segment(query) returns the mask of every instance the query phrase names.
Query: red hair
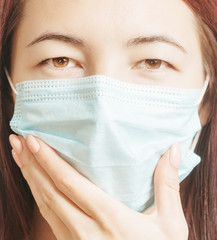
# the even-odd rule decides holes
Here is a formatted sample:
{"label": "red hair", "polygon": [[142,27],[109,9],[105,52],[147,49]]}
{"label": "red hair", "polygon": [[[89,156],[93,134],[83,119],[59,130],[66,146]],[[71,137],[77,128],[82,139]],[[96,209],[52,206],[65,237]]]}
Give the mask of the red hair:
{"label": "red hair", "polygon": [[[205,58],[212,73],[212,80],[213,84],[206,95],[207,99],[211,102],[211,116],[207,123],[203,128],[196,150],[203,160],[181,184],[181,194],[183,207],[189,226],[189,239],[194,240],[212,240],[216,239],[217,233],[217,174],[217,149],[216,145],[217,141],[217,0],[183,0],[192,10],[197,18],[201,19],[204,25],[203,38],[206,38],[206,45],[203,53],[209,56]],[[11,133],[9,122],[12,116],[13,106],[13,101],[10,88],[4,72],[4,65],[10,70],[10,57],[13,34],[17,27],[22,16],[24,0],[0,0],[0,240],[23,239],[27,237],[30,231],[34,201],[30,190],[19,169],[14,162],[11,155],[11,149],[8,138]]]}
{"label": "red hair", "polygon": [[3,240],[24,239],[29,235],[32,219],[32,213],[34,202],[31,192],[18,167],[15,164],[11,155],[11,149],[8,138],[12,132],[9,126],[9,121],[13,113],[13,99],[11,94],[11,90],[8,84],[4,71],[4,66],[10,67],[10,54],[11,50],[13,33],[18,25],[22,15],[23,0],[0,0],[0,239]]}
{"label": "red hair", "polygon": [[[210,117],[206,125],[203,127],[199,141],[197,145],[196,151],[201,157],[201,162],[181,184],[181,194],[184,211],[189,227],[189,239],[194,240],[212,240],[216,239],[217,233],[217,149],[216,145],[217,141],[217,0],[183,0],[193,11],[199,23],[202,50],[203,52],[204,64],[208,66],[208,70],[205,65],[205,67],[211,78],[210,85],[208,92],[205,97],[205,101],[209,100],[210,110]],[[202,106],[206,107],[207,105]]]}

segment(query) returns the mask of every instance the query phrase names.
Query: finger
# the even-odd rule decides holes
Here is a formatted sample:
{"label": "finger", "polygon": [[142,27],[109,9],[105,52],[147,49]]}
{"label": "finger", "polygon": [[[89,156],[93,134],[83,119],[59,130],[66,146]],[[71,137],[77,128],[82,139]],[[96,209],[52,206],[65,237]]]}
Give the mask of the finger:
{"label": "finger", "polygon": [[9,137],[9,140],[13,150],[12,151],[12,156],[13,156],[15,161],[19,168],[22,168],[23,166],[23,164],[19,157],[18,158],[17,154],[21,154],[23,150],[22,142],[19,139],[17,135],[13,134],[12,133]]}
{"label": "finger", "polygon": [[21,154],[23,150],[23,146],[22,143],[17,135],[13,134],[12,133],[9,137],[9,140],[12,147],[17,154]]}
{"label": "finger", "polygon": [[67,162],[60,158],[56,152],[45,143],[41,140],[32,136],[28,136],[26,140],[27,144],[37,160],[40,164],[53,180],[59,190],[67,196],[88,215],[99,221],[105,221],[106,218],[110,220],[112,215],[113,217],[114,208],[120,210],[123,205],[110,197],[88,180],[79,173],[71,166]]}
{"label": "finger", "polygon": [[[61,240],[74,239],[74,237],[72,237],[72,234],[65,225],[54,212],[50,212],[50,214],[46,217],[46,221],[49,225],[51,229],[57,240]],[[38,232],[36,227],[36,229],[33,229],[32,236],[34,236],[34,239],[39,239],[41,234],[41,232]],[[47,236],[46,235],[44,236],[46,239],[50,239],[50,231],[48,230],[46,230]]]}
{"label": "finger", "polygon": [[156,168],[154,175],[155,193],[155,197],[156,209],[158,213],[162,216],[166,216],[168,218],[183,217],[183,211],[180,198],[179,187],[178,169],[181,159],[181,152],[180,148],[178,144],[174,144],[170,150],[166,152],[160,160]]}
{"label": "finger", "polygon": [[[55,214],[65,225],[68,229],[72,230],[72,234],[78,235],[81,231],[81,227],[83,231],[86,226],[92,225],[93,220],[88,216],[72,202],[59,191],[56,187],[52,180],[34,158],[34,157],[27,147],[24,139],[20,137],[23,146],[23,150],[21,154],[15,154],[15,158],[19,158],[22,159],[23,165],[21,169],[24,177],[28,183],[30,187],[31,191],[36,202],[42,215],[48,222],[52,223],[52,216]],[[17,159],[14,160],[17,161]]]}

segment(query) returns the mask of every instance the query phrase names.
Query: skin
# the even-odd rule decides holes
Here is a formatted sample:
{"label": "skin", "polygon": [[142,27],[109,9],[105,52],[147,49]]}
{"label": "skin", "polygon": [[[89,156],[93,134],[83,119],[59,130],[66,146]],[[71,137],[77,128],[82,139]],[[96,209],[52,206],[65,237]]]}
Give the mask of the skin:
{"label": "skin", "polygon": [[[114,1],[99,0],[89,1],[78,1],[64,0],[64,4],[57,0],[28,0],[26,6],[24,13],[24,17],[14,37],[12,55],[12,67],[11,76],[14,83],[27,80],[61,78],[72,78],[98,74],[107,75],[125,81],[142,84],[163,85],[187,88],[201,88],[204,78],[201,52],[199,38],[196,29],[194,17],[186,5],[181,0],[167,0],[159,1],[155,0],[151,1],[147,0],[126,1],[122,0]],[[73,36],[86,42],[85,46],[77,45],[55,40],[48,40],[29,46],[33,41],[43,34],[48,32],[57,33],[63,35]],[[127,47],[128,40],[140,37],[149,37],[160,36],[168,38],[182,46],[183,50],[173,44],[164,43],[159,41],[136,44],[131,41],[131,45]],[[63,68],[55,68],[51,60],[43,65],[39,65],[43,60],[56,57],[66,57],[72,59],[69,65]],[[143,60],[146,59],[159,59],[170,63],[173,67],[163,62],[159,69],[148,69]]]}
{"label": "skin", "polygon": [[[11,70],[10,74],[14,84],[27,80],[65,78],[75,78],[98,74],[105,75],[124,81],[141,84],[168,86],[182,88],[201,88],[205,78],[199,39],[195,19],[189,8],[180,0],[115,0],[110,1],[102,0],[84,0],[80,1],[64,0],[64,4],[57,0],[28,0],[26,4],[23,18],[14,36],[13,40]],[[33,228],[33,239],[85,239],[84,232],[88,234],[87,239],[176,239],[187,239],[187,227],[180,201],[177,169],[180,159],[180,151],[177,145],[163,156],[159,163],[155,172],[155,210],[150,214],[139,214],[134,212],[108,196],[81,176],[63,160],[58,157],[53,150],[39,139],[35,140],[32,136],[27,137],[26,141],[20,137],[13,135],[9,138],[13,148],[13,156],[30,186],[40,210],[36,207]],[[64,40],[57,39],[39,39],[43,34],[65,35]],[[78,183],[77,188],[62,184],[62,175],[69,183],[75,178]],[[76,38],[72,41],[66,40],[66,36]],[[58,175],[52,167],[55,166],[58,171]],[[112,213],[119,213],[117,219]],[[157,60],[151,65],[150,59]],[[58,64],[57,57],[61,58]],[[93,191],[88,195],[89,189]],[[91,196],[86,200],[86,195]],[[99,214],[105,212],[104,216]]]}
{"label": "skin", "polygon": [[31,189],[41,214],[46,220],[54,233],[50,232],[46,225],[36,219],[34,223],[31,239],[35,240],[44,239],[84,240],[88,239],[113,240],[125,239],[127,240],[136,239],[141,240],[145,239],[178,240],[186,240],[188,235],[188,230],[182,209],[179,193],[178,168],[181,160],[181,152],[178,144],[174,144],[171,149],[164,154],[160,160],[155,171],[154,183],[155,185],[155,210],[151,213],[138,213],[128,208],[121,203],[106,194],[71,167],[62,159],[49,146],[39,139],[29,135],[25,140],[21,137],[14,135],[10,135],[10,141],[13,148],[12,152],[14,159],[20,168]]}

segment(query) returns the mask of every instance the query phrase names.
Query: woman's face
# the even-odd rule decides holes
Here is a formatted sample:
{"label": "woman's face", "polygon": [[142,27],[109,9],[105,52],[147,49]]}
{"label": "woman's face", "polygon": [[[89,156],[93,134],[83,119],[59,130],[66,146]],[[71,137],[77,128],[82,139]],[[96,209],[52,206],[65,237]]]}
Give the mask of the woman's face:
{"label": "woman's face", "polygon": [[75,78],[98,74],[105,75],[124,81],[141,84],[158,85],[185,88],[201,88],[205,77],[203,70],[200,42],[197,30],[196,21],[191,11],[183,1],[179,0],[75,0],[28,0],[25,5],[24,16],[15,34],[13,43],[11,76],[14,83],[29,80],[63,78]]}

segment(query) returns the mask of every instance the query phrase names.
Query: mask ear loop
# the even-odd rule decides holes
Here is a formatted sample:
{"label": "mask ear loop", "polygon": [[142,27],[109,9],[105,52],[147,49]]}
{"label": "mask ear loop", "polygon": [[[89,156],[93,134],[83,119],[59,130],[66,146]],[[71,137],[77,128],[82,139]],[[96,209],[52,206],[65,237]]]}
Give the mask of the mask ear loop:
{"label": "mask ear loop", "polygon": [[207,76],[204,83],[202,88],[201,91],[200,95],[198,99],[197,104],[198,105],[201,103],[206,91],[208,87],[209,81],[209,77],[207,74]]}
{"label": "mask ear loop", "polygon": [[201,130],[199,130],[194,137],[191,144],[190,149],[193,153],[195,149],[201,133]]}
{"label": "mask ear loop", "polygon": [[[209,75],[207,75],[199,97],[197,103],[198,106],[201,103],[206,91],[208,87],[209,81]],[[191,144],[190,149],[194,152],[195,149],[199,138],[201,133],[201,130],[199,130],[195,135],[193,139]]]}
{"label": "mask ear loop", "polygon": [[18,95],[18,93],[14,86],[9,74],[6,68],[5,69],[5,73],[6,75],[11,88],[16,95]]}

